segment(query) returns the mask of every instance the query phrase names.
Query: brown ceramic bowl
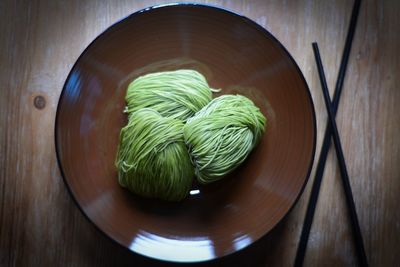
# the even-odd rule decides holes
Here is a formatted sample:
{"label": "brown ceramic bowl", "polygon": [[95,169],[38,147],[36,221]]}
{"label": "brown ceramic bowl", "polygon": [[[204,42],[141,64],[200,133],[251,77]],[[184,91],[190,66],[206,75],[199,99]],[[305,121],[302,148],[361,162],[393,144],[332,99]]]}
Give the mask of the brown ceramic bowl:
{"label": "brown ceramic bowl", "polygon": [[[65,182],[77,204],[90,221],[109,237],[130,250],[149,257],[170,261],[193,262],[214,259],[237,251],[251,244],[269,232],[289,211],[301,194],[310,172],[315,151],[316,127],[313,104],[306,82],[294,60],[280,43],[266,30],[249,19],[219,8],[189,4],[179,4],[150,8],[137,12],[112,26],[92,42],[79,58],[68,76],[59,101],[55,127],[57,157]],[[239,93],[252,99],[261,109],[268,120],[267,130],[261,142],[241,167],[219,183],[203,187],[194,184],[190,197],[179,203],[168,203],[138,198],[119,186],[114,165],[120,130],[126,121],[123,111],[125,90],[132,79],[146,73],[181,68],[195,69],[205,75],[212,87],[223,89],[222,94]]]}

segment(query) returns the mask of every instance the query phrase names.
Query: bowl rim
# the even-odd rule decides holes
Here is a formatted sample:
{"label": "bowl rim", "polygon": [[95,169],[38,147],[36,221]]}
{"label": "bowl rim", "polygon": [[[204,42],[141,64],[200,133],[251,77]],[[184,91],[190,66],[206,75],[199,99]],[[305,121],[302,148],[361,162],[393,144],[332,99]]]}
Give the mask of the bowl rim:
{"label": "bowl rim", "polygon": [[[154,5],[140,9],[123,17],[110,25],[93,39],[84,49],[73,64],[64,82],[57,104],[55,119],[54,130],[55,151],[58,165],[62,179],[67,189],[75,204],[86,219],[95,229],[112,242],[134,254],[149,259],[164,262],[187,263],[192,263],[209,262],[228,257],[253,245],[266,237],[272,231],[282,224],[296,205],[304,191],[310,176],[315,158],[317,133],[317,124],[314,104],[310,89],[306,80],[301,70],[296,61],[280,41],[271,33],[265,28],[253,20],[245,16],[221,6],[210,4],[187,2],[175,2],[163,4]],[[61,163],[61,158],[58,143],[58,129],[60,109],[60,104],[63,100],[67,84],[70,79],[72,74],[80,60],[102,35],[108,32],[121,23],[134,16],[157,9],[172,7],[178,7],[181,6],[188,6],[213,9],[239,18],[251,25],[275,42],[282,50],[293,64],[300,76],[305,86],[307,95],[310,101],[311,105],[313,128],[313,134],[312,151],[310,160],[308,166],[308,170],[303,183],[299,192],[292,204],[283,217],[276,222],[269,231],[252,240],[253,241],[238,249],[233,249],[226,254],[208,259],[198,259],[182,260],[146,255],[132,249],[121,243],[108,234],[95,223],[84,210],[78,201],[69,184]]]}

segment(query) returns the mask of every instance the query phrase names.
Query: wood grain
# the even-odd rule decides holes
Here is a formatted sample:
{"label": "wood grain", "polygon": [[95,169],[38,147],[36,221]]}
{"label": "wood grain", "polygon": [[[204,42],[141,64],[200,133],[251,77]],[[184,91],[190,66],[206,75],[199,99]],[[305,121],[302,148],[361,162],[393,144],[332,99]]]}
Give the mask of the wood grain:
{"label": "wood grain", "polygon": [[[71,67],[85,47],[99,34],[113,23],[146,6],[163,3],[168,1],[9,1],[0,1],[0,266],[112,266],[116,265],[161,266],[176,266],[159,262],[132,254],[103,236],[83,216],[73,202],[64,185],[56,161],[54,143],[54,121],[57,102],[64,82]],[[400,55],[398,51],[400,40],[400,1],[363,1],[337,119],[366,248],[371,266],[395,266],[400,240],[400,211],[396,207],[400,199],[400,143],[398,137],[400,130],[400,89]],[[327,118],[311,48],[312,40],[319,43],[329,87],[333,91],[351,12],[352,1],[277,1],[255,1],[195,1],[222,6],[251,18],[273,33],[286,47],[297,61],[307,80],[315,103],[318,126],[317,160]],[[335,154],[331,147],[305,261],[306,266],[357,266]],[[245,250],[212,263],[211,265],[272,266],[292,266],[314,174],[313,170],[305,192],[293,211],[272,233]],[[34,106],[36,96],[42,96],[45,101],[43,109]]]}

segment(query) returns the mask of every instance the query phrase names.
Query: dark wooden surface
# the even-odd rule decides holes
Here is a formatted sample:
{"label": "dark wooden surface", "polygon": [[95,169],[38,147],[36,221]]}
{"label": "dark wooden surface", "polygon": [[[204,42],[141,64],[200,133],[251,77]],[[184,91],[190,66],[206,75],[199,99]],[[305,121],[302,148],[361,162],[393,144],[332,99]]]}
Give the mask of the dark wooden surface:
{"label": "dark wooden surface", "polygon": [[[139,9],[166,1],[8,1],[0,1],[0,266],[103,266],[126,265],[142,266],[171,265],[132,254],[103,236],[82,215],[71,199],[62,180],[56,161],[53,130],[57,102],[64,82],[71,67],[85,47],[99,34],[114,22]],[[398,50],[400,43],[400,1],[363,1],[337,119],[367,253],[371,266],[397,266],[400,240],[400,143],[399,139],[400,125],[400,54]],[[327,118],[311,47],[312,40],[319,43],[329,87],[333,91],[352,7],[352,1],[277,1],[256,1],[196,1],[225,7],[251,18],[274,34],[286,47],[301,67],[311,90],[316,109],[318,128],[317,160]],[[319,201],[306,255],[305,266],[357,266],[335,153],[332,149],[329,154]],[[292,266],[314,175],[313,171],[303,196],[288,217],[269,235],[243,251],[211,263],[212,265],[275,266]]]}

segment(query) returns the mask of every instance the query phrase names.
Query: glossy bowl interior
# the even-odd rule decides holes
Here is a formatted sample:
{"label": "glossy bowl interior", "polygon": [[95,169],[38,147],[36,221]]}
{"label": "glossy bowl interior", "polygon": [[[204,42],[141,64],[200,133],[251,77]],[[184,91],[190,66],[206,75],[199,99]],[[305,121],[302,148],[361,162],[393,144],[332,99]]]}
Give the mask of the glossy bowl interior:
{"label": "glossy bowl interior", "polygon": [[[69,74],[59,101],[55,129],[57,156],[64,179],[73,197],[84,214],[103,232],[118,243],[139,254],[163,260],[189,262],[209,260],[226,255],[244,248],[270,231],[288,212],[300,195],[308,177],[314,156],[316,135],[314,108],[307,85],[297,65],[281,44],[267,31],[249,19],[221,9],[202,5],[180,4],[147,9],[133,14],[112,26],[97,38],[82,54]],[[123,113],[125,89],[131,80],[147,72],[192,68],[204,74],[212,87],[222,89],[222,94],[242,94],[252,99],[261,109],[268,120],[267,131],[259,145],[241,167],[221,182],[204,187],[194,184],[190,196],[181,203],[167,203],[138,198],[118,185],[114,162],[121,128],[127,121]]]}

